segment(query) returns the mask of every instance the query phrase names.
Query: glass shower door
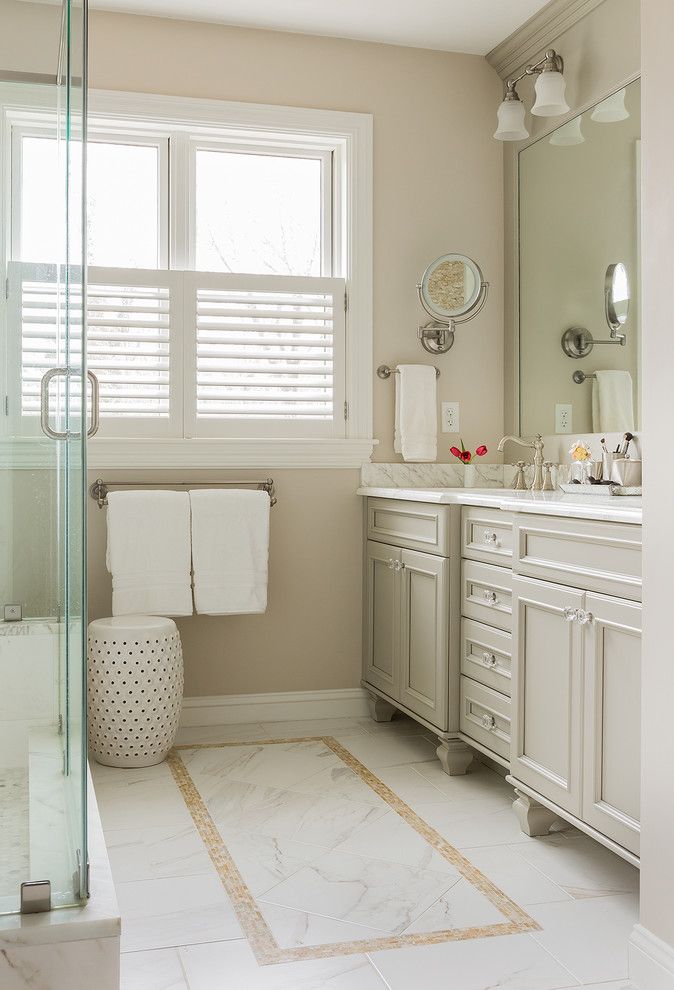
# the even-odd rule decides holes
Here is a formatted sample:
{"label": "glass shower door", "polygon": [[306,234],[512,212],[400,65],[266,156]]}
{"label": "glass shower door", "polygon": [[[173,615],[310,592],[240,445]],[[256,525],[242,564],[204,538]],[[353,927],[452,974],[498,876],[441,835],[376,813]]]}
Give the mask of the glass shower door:
{"label": "glass shower door", "polygon": [[91,423],[92,390],[83,388],[87,380],[84,335],[85,276],[86,8],[75,0],[63,0],[60,45],[54,52],[52,82],[0,67],[0,155],[10,163],[12,213],[0,215],[3,242],[12,246],[2,258],[7,280],[6,298],[0,305],[0,438],[0,914],[22,910],[22,885],[49,882],[52,908],[77,904],[87,895],[86,772],[86,623],[85,546],[86,432]]}

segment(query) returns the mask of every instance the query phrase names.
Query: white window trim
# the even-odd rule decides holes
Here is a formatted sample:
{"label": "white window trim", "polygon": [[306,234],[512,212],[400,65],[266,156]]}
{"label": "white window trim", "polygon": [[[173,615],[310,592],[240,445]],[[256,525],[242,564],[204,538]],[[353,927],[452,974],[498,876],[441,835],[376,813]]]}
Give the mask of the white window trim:
{"label": "white window trim", "polygon": [[[134,118],[143,134],[150,118],[159,133],[173,127],[184,127],[207,138],[217,126],[239,134],[242,142],[287,133],[289,143],[300,134],[320,147],[337,147],[333,163],[333,183],[340,193],[338,201],[342,217],[343,242],[334,245],[334,274],[346,277],[348,302],[346,350],[346,399],[348,414],[345,439],[323,438],[292,439],[270,438],[219,439],[95,438],[89,442],[88,458],[91,468],[153,467],[157,468],[246,467],[259,468],[356,467],[370,459],[374,445],[372,419],[373,334],[372,321],[372,116],[367,114],[94,90],[89,93],[89,114],[105,121],[105,128],[113,130],[116,119],[124,133],[132,133]],[[187,244],[187,203],[183,207],[183,231],[170,231],[172,264],[181,268],[175,237]],[[21,94],[22,109],[44,110],[44,92],[38,88]],[[176,148],[170,167],[189,167],[189,141]],[[32,460],[28,452],[18,459],[29,465]],[[91,120],[98,135],[103,129],[97,120]]]}

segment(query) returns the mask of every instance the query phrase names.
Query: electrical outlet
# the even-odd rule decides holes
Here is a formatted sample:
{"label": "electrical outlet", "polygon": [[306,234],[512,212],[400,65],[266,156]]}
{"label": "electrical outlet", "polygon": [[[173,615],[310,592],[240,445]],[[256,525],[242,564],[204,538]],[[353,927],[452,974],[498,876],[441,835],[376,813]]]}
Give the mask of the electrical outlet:
{"label": "electrical outlet", "polygon": [[557,403],[555,409],[555,434],[569,434],[572,430],[572,404]]}
{"label": "electrical outlet", "polygon": [[20,605],[8,604],[10,605],[4,605],[4,621],[8,622],[13,621],[20,621],[22,618],[22,606]]}
{"label": "electrical outlet", "polygon": [[453,434],[458,433],[460,429],[459,416],[459,402],[442,402],[442,432]]}

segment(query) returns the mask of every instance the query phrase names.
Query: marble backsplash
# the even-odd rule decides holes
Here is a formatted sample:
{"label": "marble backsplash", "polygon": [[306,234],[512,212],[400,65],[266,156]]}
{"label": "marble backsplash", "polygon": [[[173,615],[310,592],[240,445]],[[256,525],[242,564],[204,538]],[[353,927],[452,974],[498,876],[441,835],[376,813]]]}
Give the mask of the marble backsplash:
{"label": "marble backsplash", "polygon": [[[361,466],[361,486],[368,487],[420,488],[513,488],[518,468],[513,464],[473,464],[469,465],[438,463],[403,464],[399,463],[368,463]],[[526,483],[529,487],[533,480],[533,465],[529,464],[524,469]],[[552,471],[553,485],[557,485],[558,466],[553,464]]]}

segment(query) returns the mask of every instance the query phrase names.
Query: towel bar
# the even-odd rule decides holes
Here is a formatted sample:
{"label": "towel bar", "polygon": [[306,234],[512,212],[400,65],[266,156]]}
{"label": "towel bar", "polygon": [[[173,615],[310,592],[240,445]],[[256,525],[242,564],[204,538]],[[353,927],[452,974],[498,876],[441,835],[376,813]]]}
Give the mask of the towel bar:
{"label": "towel bar", "polygon": [[583,384],[587,380],[596,380],[596,374],[592,373],[588,374],[580,370],[578,370],[573,373],[572,380],[577,384]]}
{"label": "towel bar", "polygon": [[[399,369],[395,368],[393,369],[386,365],[382,364],[377,368],[376,373],[379,378],[386,381],[392,374],[399,374]],[[441,373],[439,368],[435,367],[436,378],[439,378]]]}
{"label": "towel bar", "polygon": [[103,508],[107,503],[107,497],[109,490],[113,487],[133,487],[144,486],[178,488],[186,487],[190,488],[241,487],[249,487],[254,486],[259,490],[266,491],[270,498],[271,507],[275,505],[277,501],[275,494],[274,482],[271,477],[264,480],[222,481],[161,482],[153,481],[111,481],[107,482],[98,477],[89,488],[90,495],[97,503],[99,508]]}

